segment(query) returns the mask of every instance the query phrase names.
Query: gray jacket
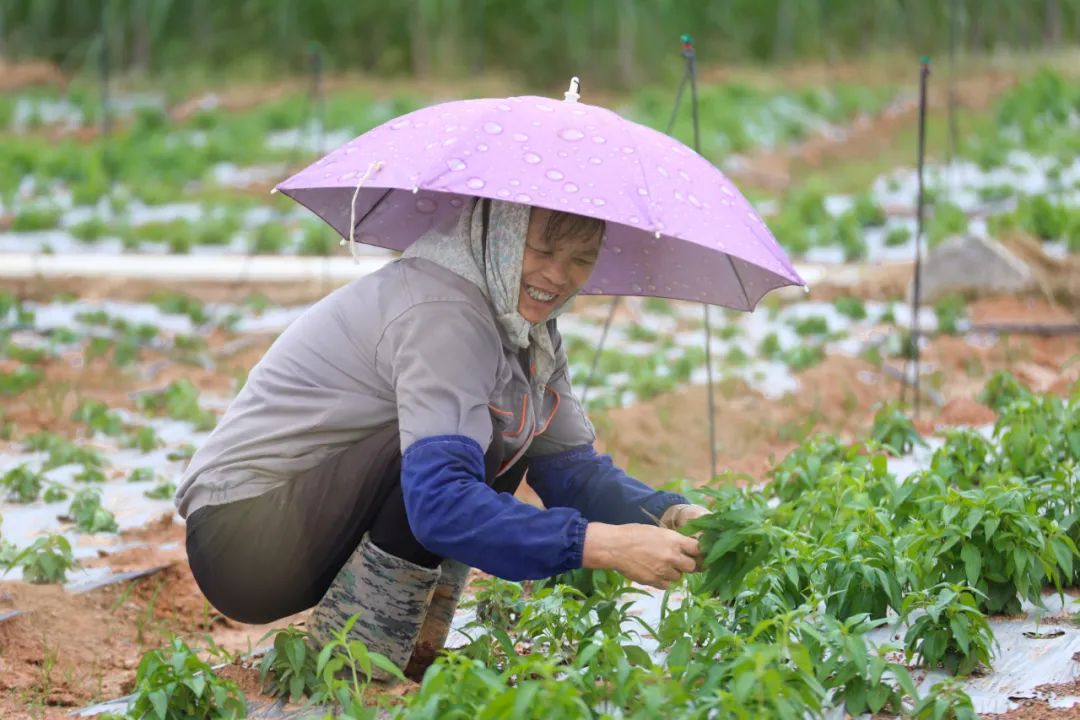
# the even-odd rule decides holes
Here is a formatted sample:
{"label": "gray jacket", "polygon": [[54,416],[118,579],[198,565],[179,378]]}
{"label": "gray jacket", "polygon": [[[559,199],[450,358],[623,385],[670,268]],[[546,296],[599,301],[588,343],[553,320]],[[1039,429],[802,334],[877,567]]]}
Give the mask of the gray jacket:
{"label": "gray jacket", "polygon": [[203,446],[196,452],[182,478],[175,500],[180,516],[187,517],[198,508],[257,496],[280,486],[386,426],[397,422],[403,451],[418,439],[438,435],[465,435],[487,449],[495,431],[503,435],[509,466],[521,456],[547,455],[594,442],[595,432],[570,387],[561,340],[556,333],[556,370],[546,387],[532,384],[520,364],[517,349],[509,344],[480,288],[451,271],[421,258],[404,258],[340,288],[312,306],[286,329],[251,371],[247,381]]}

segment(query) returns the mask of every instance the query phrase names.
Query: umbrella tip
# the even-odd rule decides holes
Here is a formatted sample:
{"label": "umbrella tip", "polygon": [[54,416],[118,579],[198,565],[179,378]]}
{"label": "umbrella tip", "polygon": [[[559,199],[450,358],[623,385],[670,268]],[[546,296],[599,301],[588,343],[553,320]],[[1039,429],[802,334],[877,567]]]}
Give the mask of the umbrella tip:
{"label": "umbrella tip", "polygon": [[810,291],[809,285],[803,283],[802,288],[804,290],[804,294],[808,294]]}
{"label": "umbrella tip", "polygon": [[568,91],[564,93],[564,100],[568,102],[577,102],[580,98],[579,90],[580,88],[580,81],[577,76],[573,76],[570,82],[570,85]]}
{"label": "umbrella tip", "polygon": [[270,190],[270,194],[272,195],[277,193],[279,188],[275,187]]}

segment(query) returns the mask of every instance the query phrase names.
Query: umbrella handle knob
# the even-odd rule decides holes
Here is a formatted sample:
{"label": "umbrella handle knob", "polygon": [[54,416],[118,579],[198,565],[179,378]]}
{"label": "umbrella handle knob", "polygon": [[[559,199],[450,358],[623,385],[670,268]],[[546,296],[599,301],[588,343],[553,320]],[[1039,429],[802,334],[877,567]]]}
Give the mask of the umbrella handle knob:
{"label": "umbrella handle knob", "polygon": [[578,76],[572,77],[568,91],[564,93],[564,100],[568,102],[577,102],[580,97],[579,91],[580,83]]}

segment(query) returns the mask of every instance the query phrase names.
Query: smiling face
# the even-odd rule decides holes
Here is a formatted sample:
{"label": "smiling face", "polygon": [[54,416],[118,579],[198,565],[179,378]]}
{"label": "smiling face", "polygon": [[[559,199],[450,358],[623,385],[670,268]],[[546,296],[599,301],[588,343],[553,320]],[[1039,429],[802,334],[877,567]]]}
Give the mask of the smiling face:
{"label": "smiling face", "polygon": [[542,208],[532,208],[523,259],[518,311],[529,323],[540,323],[546,321],[552,312],[563,304],[587,282],[595,265],[603,236],[604,222],[595,219],[567,213],[561,213]]}

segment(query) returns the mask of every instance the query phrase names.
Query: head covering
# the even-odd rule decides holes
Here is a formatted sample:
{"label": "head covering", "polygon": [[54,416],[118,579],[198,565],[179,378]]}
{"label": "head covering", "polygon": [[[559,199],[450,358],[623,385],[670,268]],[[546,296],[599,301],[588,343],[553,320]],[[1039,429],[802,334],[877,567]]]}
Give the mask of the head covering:
{"label": "head covering", "polygon": [[[435,229],[420,237],[403,253],[403,257],[417,257],[426,259],[454,272],[479,287],[493,308],[496,318],[512,345],[519,348],[529,348],[534,381],[545,386],[556,368],[553,344],[545,323],[531,324],[518,311],[522,265],[531,208],[526,205],[490,200],[478,201],[462,213],[451,229]],[[568,307],[575,294],[549,314],[548,320],[557,316]],[[484,234],[484,205],[490,203],[485,249]]]}

